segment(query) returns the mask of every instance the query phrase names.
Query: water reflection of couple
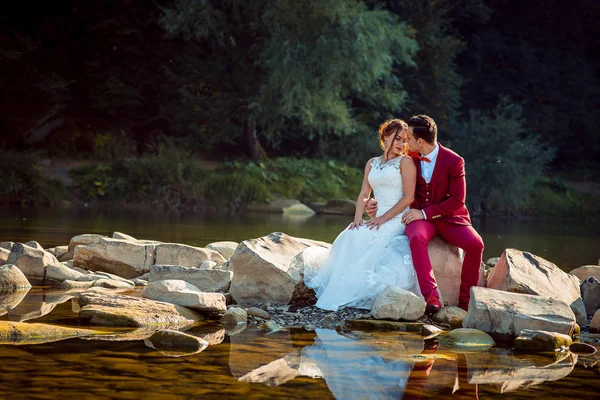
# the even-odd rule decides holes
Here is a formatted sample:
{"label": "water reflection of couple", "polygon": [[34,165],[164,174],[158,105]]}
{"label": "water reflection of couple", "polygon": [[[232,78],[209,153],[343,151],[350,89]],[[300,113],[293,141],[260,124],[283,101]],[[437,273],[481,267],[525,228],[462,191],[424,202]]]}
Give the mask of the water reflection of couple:
{"label": "water reflection of couple", "polygon": [[[436,352],[437,344],[425,345],[422,339],[410,336],[394,338],[393,344],[400,349],[392,349],[380,346],[381,341],[373,339],[371,344],[366,338],[354,338],[343,336],[332,330],[317,329],[314,345],[305,347],[302,351],[302,366],[315,366],[336,399],[404,399],[435,398],[439,395],[450,394],[464,398],[477,398],[477,385],[467,383],[466,358],[461,354],[441,360],[435,371],[435,379],[429,378],[435,361],[427,355]],[[305,374],[313,371],[299,372]]]}
{"label": "water reflection of couple", "polygon": [[[464,162],[462,158],[437,142],[437,126],[431,117],[420,115],[410,118],[408,124],[398,119],[388,121],[379,128],[379,139],[384,155],[369,160],[366,165],[361,190],[357,200],[354,221],[335,240],[331,249],[313,248],[306,252],[305,283],[316,291],[318,299],[317,306],[324,309],[335,310],[345,307],[371,309],[376,297],[389,285],[408,290],[424,298],[427,304],[426,314],[431,315],[443,306],[428,254],[428,243],[436,235],[465,251],[462,269],[459,306],[467,310],[471,287],[477,285],[483,250],[483,241],[471,225],[469,214],[465,206],[466,188]],[[366,221],[361,218],[366,210],[372,218]],[[367,201],[373,189],[376,200]]]}

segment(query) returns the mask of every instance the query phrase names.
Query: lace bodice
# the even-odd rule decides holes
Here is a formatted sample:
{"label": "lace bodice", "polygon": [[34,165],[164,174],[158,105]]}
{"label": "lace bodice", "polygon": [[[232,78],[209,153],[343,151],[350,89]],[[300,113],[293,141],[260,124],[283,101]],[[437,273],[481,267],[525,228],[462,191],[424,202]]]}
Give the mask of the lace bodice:
{"label": "lace bodice", "polygon": [[402,177],[400,171],[400,164],[402,157],[397,157],[386,162],[382,161],[383,155],[374,159],[371,163],[371,170],[368,176],[369,183],[373,189],[376,200],[377,200],[378,210],[377,214],[378,216],[384,213],[396,204],[403,197]]}

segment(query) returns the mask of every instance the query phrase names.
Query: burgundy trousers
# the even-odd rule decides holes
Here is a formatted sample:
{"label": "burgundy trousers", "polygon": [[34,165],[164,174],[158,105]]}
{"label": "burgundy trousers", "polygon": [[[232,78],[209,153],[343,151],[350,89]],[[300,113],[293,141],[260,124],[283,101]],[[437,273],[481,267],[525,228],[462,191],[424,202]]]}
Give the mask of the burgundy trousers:
{"label": "burgundy trousers", "polygon": [[470,288],[477,285],[484,246],[483,242],[480,236],[471,225],[461,225],[449,223],[439,219],[437,220],[419,220],[409,223],[406,228],[406,233],[409,239],[413,262],[422,294],[426,300],[430,298],[432,292],[437,286],[428,252],[428,245],[431,239],[437,235],[450,244],[463,249],[465,253],[461,275],[461,283],[459,297],[459,304],[467,306],[470,298]]}

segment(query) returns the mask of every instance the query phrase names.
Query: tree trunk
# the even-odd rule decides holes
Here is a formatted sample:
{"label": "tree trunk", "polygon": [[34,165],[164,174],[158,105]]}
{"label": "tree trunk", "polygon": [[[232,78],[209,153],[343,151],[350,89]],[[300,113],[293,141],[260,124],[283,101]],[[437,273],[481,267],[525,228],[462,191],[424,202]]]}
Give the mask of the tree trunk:
{"label": "tree trunk", "polygon": [[268,158],[266,152],[263,148],[258,139],[256,133],[256,121],[253,117],[248,117],[242,129],[242,142],[244,146],[248,149],[250,157],[255,161],[263,160]]}

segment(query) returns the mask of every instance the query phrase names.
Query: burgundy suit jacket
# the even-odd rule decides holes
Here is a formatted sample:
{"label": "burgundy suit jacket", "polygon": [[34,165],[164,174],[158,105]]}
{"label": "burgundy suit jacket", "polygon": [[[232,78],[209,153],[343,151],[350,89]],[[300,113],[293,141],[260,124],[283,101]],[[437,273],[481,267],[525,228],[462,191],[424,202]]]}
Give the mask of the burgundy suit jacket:
{"label": "burgundy suit jacket", "polygon": [[432,177],[428,185],[422,176],[420,159],[413,158],[417,169],[417,178],[415,196],[415,201],[411,207],[424,210],[428,220],[440,219],[454,224],[467,225],[471,224],[469,213],[465,205],[466,193],[466,185],[464,161],[462,157],[438,143],[439,151]]}

